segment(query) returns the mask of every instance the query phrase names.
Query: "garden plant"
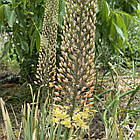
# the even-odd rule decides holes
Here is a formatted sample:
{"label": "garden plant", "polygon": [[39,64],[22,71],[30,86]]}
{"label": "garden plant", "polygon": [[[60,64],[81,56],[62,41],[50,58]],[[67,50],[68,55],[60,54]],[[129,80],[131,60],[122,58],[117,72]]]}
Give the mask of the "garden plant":
{"label": "garden plant", "polygon": [[[0,101],[1,110],[0,114],[3,118],[3,126],[0,131],[6,131],[2,133],[4,139],[11,140],[80,140],[109,139],[117,139],[124,140],[133,139],[140,140],[140,87],[139,60],[140,48],[139,31],[135,31],[140,28],[139,16],[140,12],[140,5],[139,0],[134,0],[131,2],[124,0],[115,1],[111,0],[42,0],[38,1],[30,0],[17,1],[13,0],[0,0],[0,24],[1,40],[0,52],[1,62],[15,63],[9,68],[14,70],[16,65],[20,77],[18,88],[13,88],[17,93],[13,97],[9,96],[7,100],[3,99],[4,95],[8,94],[9,91],[4,92]],[[11,83],[5,84],[0,75],[0,87],[3,93],[3,88],[12,85]],[[20,113],[18,113],[11,104],[11,101],[16,103],[20,102]],[[28,95],[19,95],[23,87]],[[14,119],[10,117],[9,106],[10,105]]]}

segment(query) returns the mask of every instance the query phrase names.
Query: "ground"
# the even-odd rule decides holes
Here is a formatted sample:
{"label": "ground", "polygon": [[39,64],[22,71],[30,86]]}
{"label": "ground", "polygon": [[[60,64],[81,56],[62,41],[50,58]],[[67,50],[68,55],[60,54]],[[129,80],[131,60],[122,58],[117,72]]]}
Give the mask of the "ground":
{"label": "ground", "polygon": [[[16,121],[14,120],[17,120],[17,122],[20,122],[21,114],[21,108],[24,101],[30,101],[30,91],[28,87],[27,89],[27,83],[21,84],[17,75],[17,73],[7,72],[1,72],[0,75],[0,98],[2,98],[6,104],[10,117],[12,121],[13,127],[13,129],[17,130],[17,125],[20,125],[20,123],[15,123]],[[138,73],[135,74],[135,75],[132,73],[130,73],[126,76],[116,76],[114,77],[115,83],[116,86],[120,85],[121,91],[122,94],[127,91],[134,88],[135,87],[140,84],[140,79]],[[97,111],[90,127],[91,131],[90,133],[91,137],[97,139],[101,139],[105,137],[105,128],[100,116],[98,112]],[[95,89],[96,94],[98,94],[109,89],[114,89],[114,83],[111,76],[107,76],[103,79],[98,80],[98,84]],[[1,107],[0,109],[0,140],[6,140],[6,133],[2,116]],[[140,99],[138,97],[140,93],[140,91],[138,91],[137,95],[134,100],[136,102],[134,103],[133,103],[131,107],[134,108],[138,107],[140,103]],[[100,98],[107,102],[105,103],[108,104],[109,104],[112,95],[109,91],[108,95],[105,95]],[[122,105],[121,103],[120,108],[123,108],[124,104],[127,99],[128,101],[130,97],[129,95],[124,98],[121,99]],[[104,108],[102,106],[101,102],[98,102],[97,105],[101,110],[101,112],[104,112]],[[7,78],[10,77],[11,75],[11,78]]]}

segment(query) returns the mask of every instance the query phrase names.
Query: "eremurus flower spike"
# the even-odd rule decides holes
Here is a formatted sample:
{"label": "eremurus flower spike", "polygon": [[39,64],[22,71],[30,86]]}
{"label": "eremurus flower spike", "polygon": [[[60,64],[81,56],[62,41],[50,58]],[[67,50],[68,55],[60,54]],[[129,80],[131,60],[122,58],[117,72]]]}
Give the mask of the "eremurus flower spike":
{"label": "eremurus flower spike", "polygon": [[75,108],[75,107],[80,105],[82,106],[87,105],[89,106],[93,100],[92,94],[94,89],[93,85],[94,81],[94,51],[95,43],[94,45],[95,33],[95,25],[94,27],[96,16],[96,0],[66,0],[65,3],[66,3],[65,10],[64,24],[62,28],[63,30],[62,42],[61,49],[62,55],[60,59],[60,63],[58,71],[57,77],[60,78],[58,82],[58,92],[63,93],[65,93],[59,96],[63,101],[63,97],[64,95],[66,99],[64,102],[60,102],[63,104],[72,105],[70,113],[71,117],[73,112]]}
{"label": "eremurus flower spike", "polygon": [[58,13],[59,5],[58,0],[47,0],[46,5],[44,19],[42,30],[41,43],[41,48],[39,54],[38,63],[37,74],[36,79],[37,77],[37,83],[41,85],[48,86],[48,88],[51,84],[51,88],[53,86],[55,82],[56,70],[56,51],[57,35]]}

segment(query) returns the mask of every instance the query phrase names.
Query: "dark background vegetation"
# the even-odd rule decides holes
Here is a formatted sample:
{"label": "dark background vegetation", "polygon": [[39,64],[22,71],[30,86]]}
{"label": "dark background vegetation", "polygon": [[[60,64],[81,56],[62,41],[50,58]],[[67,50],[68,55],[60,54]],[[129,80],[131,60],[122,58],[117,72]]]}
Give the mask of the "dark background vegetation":
{"label": "dark background vegetation", "polygon": [[[118,64],[122,67],[131,68],[133,64],[133,60],[139,67],[140,45],[140,41],[139,37],[140,33],[139,28],[140,30],[140,24],[139,17],[140,13],[139,4],[139,0],[130,0],[132,1],[120,0],[117,1],[113,0],[98,0],[97,9],[96,34],[95,42],[96,44],[95,55],[96,53],[95,62],[97,68],[106,72],[109,71],[110,67],[108,63],[109,62],[114,65]],[[9,38],[4,42],[3,53],[2,59],[9,53],[10,59],[16,59],[19,64],[20,68],[20,75],[25,82],[26,80],[32,83],[35,79],[34,74],[35,76],[37,62],[38,54],[40,47],[40,37],[42,29],[43,17],[44,16],[45,0],[36,1],[32,0],[22,0],[24,1],[16,0],[0,0],[0,30],[1,34],[5,32]],[[59,54],[59,47],[61,43],[61,39],[60,35],[63,33],[61,28],[63,24],[64,9],[65,5],[64,4],[64,0],[59,0],[59,4],[58,35],[58,44],[57,51]]]}

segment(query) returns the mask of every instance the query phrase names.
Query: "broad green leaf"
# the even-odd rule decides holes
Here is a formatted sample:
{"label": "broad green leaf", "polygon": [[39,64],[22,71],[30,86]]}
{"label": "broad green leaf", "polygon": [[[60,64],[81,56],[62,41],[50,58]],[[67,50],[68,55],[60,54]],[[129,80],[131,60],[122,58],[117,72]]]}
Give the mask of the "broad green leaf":
{"label": "broad green leaf", "polygon": [[5,12],[5,17],[7,21],[9,26],[12,27],[13,27],[14,21],[15,23],[15,17],[16,19],[15,15],[15,11],[11,11],[10,6],[9,5],[5,5],[4,14]]}
{"label": "broad green leaf", "polygon": [[24,10],[26,7],[27,0],[24,0]]}
{"label": "broad green leaf", "polygon": [[29,52],[29,48],[27,42],[26,41],[21,39],[21,46],[23,50],[27,53]]}
{"label": "broad green leaf", "polygon": [[125,41],[125,37],[122,30],[114,23],[113,23],[117,32],[121,37],[123,40],[124,43]]}
{"label": "broad green leaf", "polygon": [[10,27],[13,27],[14,21],[15,23],[16,16],[15,15],[15,11],[11,11],[11,12],[8,23]]}
{"label": "broad green leaf", "polygon": [[4,7],[6,6],[2,5],[0,7],[0,25],[4,24]]}
{"label": "broad green leaf", "polygon": [[36,37],[35,39],[36,35],[36,32],[34,30],[33,36],[32,34],[31,38],[30,51],[30,56],[32,54],[34,46],[35,46],[35,41]]}
{"label": "broad green leaf", "polygon": [[112,18],[111,22],[110,33],[109,38],[111,42],[114,41],[114,37],[116,36],[116,31],[114,25],[114,20]]}
{"label": "broad green leaf", "polygon": [[15,46],[17,54],[18,54],[20,61],[23,57],[22,52],[20,46]]}
{"label": "broad green leaf", "polygon": [[116,13],[117,22],[116,22],[119,28],[122,29],[123,32],[125,36],[125,37],[127,41],[127,31],[126,26],[122,17],[122,16]]}
{"label": "broad green leaf", "polygon": [[109,18],[110,14],[110,8],[107,2],[104,0],[102,3],[102,9],[101,10],[102,14],[102,18],[103,22],[104,20],[108,21],[108,20],[110,17]]}
{"label": "broad green leaf", "polygon": [[11,13],[10,6],[7,4],[6,3],[4,11],[5,17],[8,23],[8,20],[10,16],[10,11]]}
{"label": "broad green leaf", "polygon": [[38,31],[36,31],[36,48],[38,52],[40,48],[40,35]]}
{"label": "broad green leaf", "polygon": [[106,1],[105,3],[106,13],[107,11],[106,16],[109,17],[110,15],[110,7],[108,3]]}

